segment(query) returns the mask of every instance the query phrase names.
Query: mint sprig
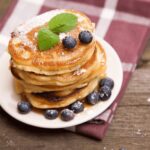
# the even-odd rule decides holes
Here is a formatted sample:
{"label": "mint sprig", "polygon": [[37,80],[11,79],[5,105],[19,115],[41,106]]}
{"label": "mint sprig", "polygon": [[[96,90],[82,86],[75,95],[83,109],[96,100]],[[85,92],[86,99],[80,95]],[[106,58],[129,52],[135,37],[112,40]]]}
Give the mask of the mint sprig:
{"label": "mint sprig", "polygon": [[39,50],[44,51],[49,49],[56,45],[59,41],[59,37],[58,34],[62,32],[66,32],[72,30],[77,24],[77,16],[76,16],[72,14],[66,13],[62,13],[60,14],[59,14],[53,17],[48,23],[48,28],[42,28],[39,30],[37,39],[38,41],[38,46]]}
{"label": "mint sprig", "polygon": [[62,13],[60,14],[59,14],[55,16],[49,21],[48,26],[50,30],[56,33],[66,32],[69,31],[74,28],[77,24],[77,16],[76,16],[72,14],[66,13]]}
{"label": "mint sprig", "polygon": [[59,41],[59,36],[51,31],[47,28],[43,28],[39,30],[37,39],[38,41],[38,46],[39,50],[44,51],[49,49],[50,48],[51,48],[56,45]]}

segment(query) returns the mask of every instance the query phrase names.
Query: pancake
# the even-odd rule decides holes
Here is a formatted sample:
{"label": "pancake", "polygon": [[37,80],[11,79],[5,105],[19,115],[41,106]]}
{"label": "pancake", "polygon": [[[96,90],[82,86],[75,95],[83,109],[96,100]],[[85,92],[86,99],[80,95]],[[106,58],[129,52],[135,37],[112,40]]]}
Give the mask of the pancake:
{"label": "pancake", "polygon": [[[106,59],[104,53],[102,56],[101,53],[101,48],[99,47],[98,46],[96,50],[97,52],[97,56],[95,60],[97,64],[96,68],[90,72],[90,73],[87,77],[80,80],[79,81],[72,84],[66,86],[50,85],[43,85],[41,86],[27,83],[26,80],[21,80],[16,78],[16,82],[20,82],[18,83],[21,84],[23,91],[27,93],[39,93],[49,91],[58,91],[74,89],[83,87],[87,85],[89,81],[90,82],[93,79],[99,76],[104,77],[106,68]],[[80,74],[78,78],[80,79]]]}
{"label": "pancake", "polygon": [[15,84],[19,84],[19,85],[21,88],[22,94],[23,92],[30,93],[39,93],[53,91],[62,91],[70,89],[72,90],[76,88],[80,88],[84,87],[88,84],[87,82],[74,85],[64,86],[66,87],[62,86],[64,87],[58,87],[50,86],[52,87],[37,86],[29,84],[26,83],[20,80],[16,79],[14,80],[15,82]]}
{"label": "pancake", "polygon": [[87,86],[81,89],[76,90],[76,91],[69,95],[64,97],[52,97],[54,96],[47,98],[45,98],[45,96],[41,97],[43,96],[34,95],[36,94],[24,93],[24,94],[27,99],[32,105],[33,107],[41,109],[55,108],[59,108],[67,106],[78,100],[82,100],[84,98],[95,89],[96,89],[97,86],[99,81],[99,78],[95,78],[97,79],[92,80]]}
{"label": "pancake", "polygon": [[60,36],[64,34],[69,35],[77,39],[80,32],[84,30],[89,30],[92,34],[94,31],[94,27],[90,19],[83,14],[79,12],[71,10],[53,10],[55,11],[50,11],[48,12],[33,18],[27,22],[20,26],[15,30],[11,39],[9,42],[8,49],[9,52],[12,57],[12,66],[25,71],[30,71],[39,74],[51,75],[62,74],[69,72],[71,72],[79,68],[84,64],[90,59],[94,52],[96,43],[94,39],[93,39],[91,43],[87,45],[83,44],[77,40],[77,44],[76,47],[71,50],[66,50],[63,46],[61,42],[52,48],[46,51],[42,51],[42,52],[37,50],[37,40],[35,35],[36,35],[38,30],[42,27],[47,25],[48,21],[55,15],[65,12],[71,13],[77,16],[78,18],[78,22],[76,27],[72,30],[66,33],[62,33]]}
{"label": "pancake", "polygon": [[97,42],[95,51],[93,55],[87,63],[80,68],[72,72],[64,74],[58,75],[53,75],[49,76],[38,74],[36,74],[32,72],[28,72],[18,69],[11,67],[12,73],[16,76],[20,78],[20,79],[25,81],[26,83],[36,85],[52,85],[61,86],[65,86],[69,85],[74,84],[82,80],[83,80],[89,76],[90,76],[91,73],[100,68],[99,66],[101,66],[101,67],[105,65],[106,59],[105,53],[103,49],[98,42]]}
{"label": "pancake", "polygon": [[30,84],[37,85],[53,85],[64,86],[72,84],[77,82],[82,79],[86,78],[96,67],[97,69],[98,64],[96,60],[97,60],[97,52],[96,50],[94,54],[91,58],[87,63],[80,68],[72,72],[63,74],[55,75],[46,75],[36,74],[32,72],[29,72],[25,71],[15,68],[11,67],[11,70],[14,75],[19,77],[21,79],[25,81]]}

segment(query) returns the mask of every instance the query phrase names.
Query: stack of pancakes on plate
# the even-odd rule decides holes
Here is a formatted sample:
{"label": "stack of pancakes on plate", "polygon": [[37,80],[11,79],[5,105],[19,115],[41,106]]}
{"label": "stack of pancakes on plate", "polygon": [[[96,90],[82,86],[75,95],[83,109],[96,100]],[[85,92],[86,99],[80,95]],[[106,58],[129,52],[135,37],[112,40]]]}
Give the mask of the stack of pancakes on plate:
{"label": "stack of pancakes on plate", "polygon": [[[80,32],[86,30],[92,33],[94,32],[95,27],[93,23],[83,14],[79,12],[71,10],[55,10],[33,18],[25,23],[21,25],[12,33],[12,37],[9,43],[8,49],[11,56],[10,66],[12,73],[14,77],[16,92],[26,97],[26,98],[32,105],[34,107],[41,109],[66,107],[78,100],[82,100],[89,94],[97,88],[100,79],[105,76],[106,64],[106,56],[104,51],[99,42],[97,42],[93,34],[93,40],[88,44],[83,44],[79,41],[78,37]],[[50,49],[46,51],[39,51],[37,44],[37,33],[41,27],[46,26],[48,21],[54,16],[63,12],[72,13],[78,17],[78,22],[76,27],[70,31],[66,33],[59,33],[60,41],[57,45]],[[62,40],[67,35],[74,37],[73,38],[77,39],[77,45],[72,49],[67,49],[63,47]]]}

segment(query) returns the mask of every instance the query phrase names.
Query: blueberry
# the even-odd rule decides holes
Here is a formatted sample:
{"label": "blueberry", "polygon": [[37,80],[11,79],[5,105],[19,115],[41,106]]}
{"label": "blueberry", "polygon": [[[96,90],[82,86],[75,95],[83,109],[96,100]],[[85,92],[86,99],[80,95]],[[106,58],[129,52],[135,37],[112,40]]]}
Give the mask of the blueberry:
{"label": "blueberry", "polygon": [[111,91],[110,86],[109,88],[106,84],[104,87],[103,85],[99,91],[99,99],[103,101],[108,100],[111,95]]}
{"label": "blueberry", "polygon": [[81,31],[79,35],[79,38],[80,42],[85,43],[83,44],[87,44],[91,42],[93,38],[92,34],[90,33],[92,32],[86,31]]}
{"label": "blueberry", "polygon": [[84,106],[82,102],[78,101],[74,102],[76,103],[71,104],[70,109],[74,111],[74,113],[78,113],[83,111],[84,110]]}
{"label": "blueberry", "polygon": [[23,114],[26,114],[31,111],[31,106],[29,102],[25,101],[20,101],[17,106],[19,112]]}
{"label": "blueberry", "polygon": [[99,93],[95,91],[93,91],[93,92],[89,94],[86,98],[86,102],[93,105],[96,104],[99,100]]}
{"label": "blueberry", "polygon": [[61,111],[61,119],[64,121],[69,121],[73,119],[75,115],[73,111],[68,109],[65,109]]}
{"label": "blueberry", "polygon": [[100,87],[107,85],[109,87],[111,88],[109,89],[113,89],[114,85],[114,81],[110,78],[107,77],[107,78],[102,79],[99,84]]}
{"label": "blueberry", "polygon": [[66,36],[62,41],[63,44],[65,48],[66,48],[70,49],[75,47],[77,43],[75,39],[74,38],[70,36]]}
{"label": "blueberry", "polygon": [[47,109],[45,112],[45,117],[48,119],[52,119],[50,120],[55,119],[58,117],[58,111],[54,109]]}

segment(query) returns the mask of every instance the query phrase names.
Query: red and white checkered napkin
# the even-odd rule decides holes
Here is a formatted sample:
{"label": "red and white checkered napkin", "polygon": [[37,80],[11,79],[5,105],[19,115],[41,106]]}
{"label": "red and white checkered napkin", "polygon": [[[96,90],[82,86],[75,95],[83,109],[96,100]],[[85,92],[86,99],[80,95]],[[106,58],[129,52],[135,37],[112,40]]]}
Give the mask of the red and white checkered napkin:
{"label": "red and white checkered napkin", "polygon": [[[0,39],[0,54],[6,46],[9,39],[8,37],[10,32],[14,29],[14,27],[35,15],[39,14],[52,9],[60,8],[64,8],[75,9],[81,11],[85,13],[90,17],[92,21],[96,23],[96,29],[97,35],[102,37],[115,48],[117,52],[121,59],[124,71],[124,76],[122,88],[118,96],[112,105],[104,112],[91,121],[68,129],[78,133],[86,135],[97,139],[101,139],[103,138],[112,119],[117,106],[121,99],[126,88],[128,82],[140,56],[144,49],[145,44],[148,38],[150,38],[150,1],[146,0],[125,0],[127,1],[119,0],[93,0],[95,1],[87,0],[86,1],[80,0],[44,0],[34,0],[30,1],[26,0],[14,0],[10,2],[10,6],[7,8],[5,15],[1,17],[0,26],[0,32],[1,30]],[[0,0],[1,1],[5,0]]]}

